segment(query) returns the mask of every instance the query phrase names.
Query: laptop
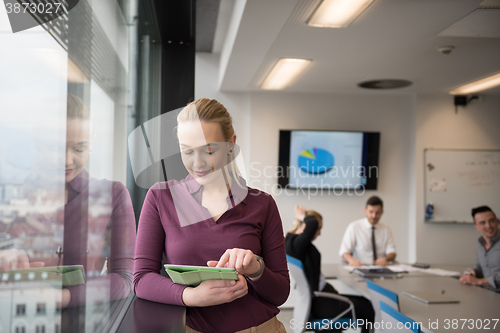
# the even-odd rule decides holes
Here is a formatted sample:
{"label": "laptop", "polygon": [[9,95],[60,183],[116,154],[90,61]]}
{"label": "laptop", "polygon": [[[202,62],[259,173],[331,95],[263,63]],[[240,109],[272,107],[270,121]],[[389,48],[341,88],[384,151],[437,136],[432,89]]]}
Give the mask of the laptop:
{"label": "laptop", "polygon": [[426,304],[432,304],[453,303],[459,303],[459,300],[451,297],[439,292],[433,291],[407,291],[403,292],[404,295],[416,300],[422,302]]}
{"label": "laptop", "polygon": [[402,275],[389,269],[390,268],[379,268],[365,269],[360,268],[353,270],[361,276],[368,278],[382,277],[397,278],[402,277]]}

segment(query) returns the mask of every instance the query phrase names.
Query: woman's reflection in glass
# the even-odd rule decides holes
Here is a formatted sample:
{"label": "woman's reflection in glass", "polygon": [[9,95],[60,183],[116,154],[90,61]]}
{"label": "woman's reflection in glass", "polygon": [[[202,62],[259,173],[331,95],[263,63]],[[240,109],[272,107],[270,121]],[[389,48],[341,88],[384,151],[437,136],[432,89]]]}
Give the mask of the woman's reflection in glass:
{"label": "woman's reflection in glass", "polygon": [[64,237],[62,249],[63,265],[83,265],[85,269],[87,284],[68,287],[63,293],[62,307],[120,299],[129,296],[132,290],[132,275],[135,244],[135,218],[129,192],[121,182],[91,178],[85,168],[89,158],[95,137],[88,107],[78,97],[68,94],[65,176]]}

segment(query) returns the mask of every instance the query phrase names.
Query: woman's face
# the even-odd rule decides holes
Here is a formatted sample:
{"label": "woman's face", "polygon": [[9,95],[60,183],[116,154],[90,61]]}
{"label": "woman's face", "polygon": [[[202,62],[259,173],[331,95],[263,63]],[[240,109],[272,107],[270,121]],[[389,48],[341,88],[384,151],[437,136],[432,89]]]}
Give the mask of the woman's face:
{"label": "woman's face", "polygon": [[228,154],[234,145],[236,138],[235,134],[229,141],[225,140],[222,130],[219,124],[215,122],[195,121],[179,122],[177,132],[181,151],[182,161],[187,170],[202,186],[212,182],[223,175],[219,172],[215,172],[227,164],[228,158]]}
{"label": "woman's face", "polygon": [[72,180],[82,171],[88,160],[90,151],[90,135],[91,129],[90,120],[86,120],[78,118],[68,118],[67,122],[66,145],[65,176],[65,182],[67,183]]}

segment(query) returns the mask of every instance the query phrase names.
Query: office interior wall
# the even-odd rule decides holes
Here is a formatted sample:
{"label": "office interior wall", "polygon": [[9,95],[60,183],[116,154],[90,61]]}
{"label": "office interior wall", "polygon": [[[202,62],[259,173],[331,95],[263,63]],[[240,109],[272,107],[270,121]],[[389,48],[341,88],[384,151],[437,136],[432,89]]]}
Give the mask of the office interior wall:
{"label": "office interior wall", "polygon": [[412,110],[410,122],[412,125],[408,133],[408,135],[410,142],[410,154],[408,164],[410,165],[409,170],[409,183],[407,191],[408,195],[408,205],[409,209],[408,214],[408,242],[407,246],[409,251],[408,256],[408,263],[413,263],[417,261],[416,246],[417,242],[416,231],[417,227],[416,212],[416,198],[417,194],[415,177],[417,172],[416,167],[415,154],[414,154],[416,147],[416,103],[417,95],[412,95]]}
{"label": "office interior wall", "polygon": [[419,95],[416,102],[416,147],[415,151],[416,171],[415,183],[417,191],[416,200],[416,253],[418,261],[433,263],[444,262],[448,263],[473,264],[475,260],[475,244],[480,235],[471,224],[464,225],[434,224],[424,223],[424,213],[425,205],[424,201],[423,164],[423,149],[430,148],[496,149],[500,149],[500,132],[498,128],[500,121],[500,96],[485,95],[483,101],[474,101],[465,108],[460,107],[456,115],[452,96],[444,95]]}

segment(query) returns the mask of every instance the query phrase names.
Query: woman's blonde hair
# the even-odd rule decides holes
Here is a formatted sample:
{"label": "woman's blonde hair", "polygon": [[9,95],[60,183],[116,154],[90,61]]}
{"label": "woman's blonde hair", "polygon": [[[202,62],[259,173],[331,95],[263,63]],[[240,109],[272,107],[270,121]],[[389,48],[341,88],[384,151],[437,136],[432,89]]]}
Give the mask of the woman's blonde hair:
{"label": "woman's blonde hair", "polygon": [[85,120],[89,120],[90,118],[90,110],[86,104],[78,97],[74,95],[70,94],[67,94],[67,118],[79,118]]}
{"label": "woman's blonde hair", "polygon": [[232,124],[232,118],[225,107],[215,99],[201,98],[190,103],[178,114],[177,119],[178,122],[197,120],[208,122],[214,122],[219,124],[222,130],[223,136],[227,142],[234,134],[234,130]]}
{"label": "woman's blonde hair", "polygon": [[[223,104],[214,99],[205,98],[201,98],[188,104],[181,111],[177,116],[177,123],[188,121],[196,120],[208,122],[218,123],[222,131],[225,140],[228,141],[232,138],[235,133],[232,123],[232,118]],[[228,156],[228,161],[227,168],[229,173],[239,186],[246,188],[239,181],[241,174],[235,162],[235,155]],[[234,153],[232,154],[236,154],[236,149],[233,149]]]}
{"label": "woman's blonde hair", "polygon": [[[307,210],[306,212],[306,216],[309,215],[311,215],[315,217],[319,224],[319,221],[323,221],[322,215],[317,212],[313,210]],[[288,231],[290,232],[289,233],[295,234],[296,232],[299,228],[304,222],[300,220],[296,219],[295,223],[292,229]]]}

